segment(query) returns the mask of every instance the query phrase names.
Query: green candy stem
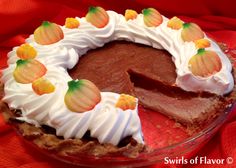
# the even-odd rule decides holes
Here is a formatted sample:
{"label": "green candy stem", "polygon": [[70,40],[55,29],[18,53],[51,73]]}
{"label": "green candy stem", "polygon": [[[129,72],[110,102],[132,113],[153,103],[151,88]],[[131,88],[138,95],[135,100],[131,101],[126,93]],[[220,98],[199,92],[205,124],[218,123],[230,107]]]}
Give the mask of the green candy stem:
{"label": "green candy stem", "polygon": [[97,7],[96,7],[93,6],[89,7],[89,11],[88,9],[89,13],[96,13],[97,9]]}
{"label": "green candy stem", "polygon": [[190,27],[191,24],[189,23],[183,23],[183,27],[184,29]]}
{"label": "green candy stem", "polygon": [[68,82],[68,88],[69,86],[68,92],[72,92],[80,88],[83,83],[83,81],[81,80],[73,80]]}
{"label": "green candy stem", "polygon": [[28,63],[28,60],[24,60],[21,59],[17,60],[16,64],[18,65],[16,66],[20,66],[25,64]]}
{"label": "green candy stem", "polygon": [[143,9],[142,11],[143,15],[149,15],[150,14],[150,10],[147,8],[148,9]]}
{"label": "green candy stem", "polygon": [[42,24],[42,26],[46,27],[51,25],[51,22],[47,21],[43,21]]}
{"label": "green candy stem", "polygon": [[204,48],[200,48],[199,50],[198,48],[197,54],[199,55],[203,55],[205,53],[205,49]]}

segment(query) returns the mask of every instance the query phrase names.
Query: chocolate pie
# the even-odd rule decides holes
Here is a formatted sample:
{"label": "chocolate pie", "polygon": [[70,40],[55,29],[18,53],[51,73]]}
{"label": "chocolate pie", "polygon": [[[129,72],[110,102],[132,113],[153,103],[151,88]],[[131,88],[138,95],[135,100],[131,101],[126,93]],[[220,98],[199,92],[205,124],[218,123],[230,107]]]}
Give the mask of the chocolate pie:
{"label": "chocolate pie", "polygon": [[22,136],[40,148],[56,155],[64,157],[114,156],[137,157],[141,153],[150,151],[142,132],[142,125],[138,113],[140,107],[160,113],[187,127],[201,129],[234,104],[235,98],[234,74],[230,60],[217,44],[206,36],[198,25],[191,23],[186,23],[176,17],[168,19],[163,16],[156,10],[152,8],[144,9],[140,15],[135,10],[127,10],[124,16],[112,11],[106,11],[100,7],[91,7],[85,18],[67,18],[63,27],[46,21],[36,29],[33,35],[26,39],[26,43],[13,49],[8,55],[8,67],[3,71],[1,91],[1,109],[8,114],[10,124],[14,126]]}

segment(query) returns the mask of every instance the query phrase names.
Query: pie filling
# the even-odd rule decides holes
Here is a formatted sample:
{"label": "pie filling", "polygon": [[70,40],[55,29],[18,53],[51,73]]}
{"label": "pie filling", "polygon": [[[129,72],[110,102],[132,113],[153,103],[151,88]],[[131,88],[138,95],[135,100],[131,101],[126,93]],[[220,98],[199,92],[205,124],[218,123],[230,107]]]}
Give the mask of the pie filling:
{"label": "pie filling", "polygon": [[176,74],[174,65],[170,55],[167,51],[154,49],[150,47],[133,43],[121,41],[112,42],[99,49],[89,51],[87,54],[82,57],[76,67],[69,71],[70,75],[75,79],[87,79],[93,82],[103,91],[107,91],[130,94],[137,97],[139,99],[139,103],[148,109],[160,112],[188,126],[195,124],[200,125],[206,123],[215,116],[223,109],[225,108],[226,101],[217,95],[205,92],[198,93],[185,91],[175,85]]}

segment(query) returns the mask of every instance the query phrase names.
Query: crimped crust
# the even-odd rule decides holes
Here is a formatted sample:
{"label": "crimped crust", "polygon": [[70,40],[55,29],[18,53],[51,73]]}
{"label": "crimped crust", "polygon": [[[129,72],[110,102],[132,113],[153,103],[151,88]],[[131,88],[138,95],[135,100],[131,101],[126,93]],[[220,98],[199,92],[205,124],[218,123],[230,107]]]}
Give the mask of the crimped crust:
{"label": "crimped crust", "polygon": [[[129,137],[125,139],[117,146],[110,144],[100,144],[97,140],[88,136],[88,132],[83,139],[64,139],[61,137],[56,136],[55,131],[53,128],[47,126],[37,127],[31,124],[17,120],[16,117],[18,117],[22,114],[19,110],[11,111],[8,107],[4,102],[0,101],[0,111],[5,115],[6,121],[14,127],[23,137],[37,146],[42,149],[56,155],[61,156],[75,156],[80,154],[94,156],[107,156],[111,155],[124,156],[131,158],[135,158],[142,152],[146,150],[145,145],[137,143],[133,138]],[[4,88],[3,83],[0,82],[0,98],[1,100],[4,94],[3,89]]]}
{"label": "crimped crust", "polygon": [[[11,111],[5,103],[1,102],[0,109],[4,114],[8,123],[12,125],[18,132],[24,138],[40,148],[53,154],[60,156],[77,156],[81,154],[91,156],[100,156],[98,157],[114,155],[119,156],[125,156],[130,158],[134,158],[138,156],[142,152],[146,150],[145,145],[137,143],[133,138],[129,137],[122,140],[118,146],[115,146],[111,144],[101,144],[94,138],[89,137],[89,132],[81,139],[64,139],[61,137],[56,136],[55,131],[53,128],[46,126],[37,127],[33,125],[16,119],[17,116],[20,116],[21,111]],[[1,94],[2,92],[2,86],[1,88]]]}

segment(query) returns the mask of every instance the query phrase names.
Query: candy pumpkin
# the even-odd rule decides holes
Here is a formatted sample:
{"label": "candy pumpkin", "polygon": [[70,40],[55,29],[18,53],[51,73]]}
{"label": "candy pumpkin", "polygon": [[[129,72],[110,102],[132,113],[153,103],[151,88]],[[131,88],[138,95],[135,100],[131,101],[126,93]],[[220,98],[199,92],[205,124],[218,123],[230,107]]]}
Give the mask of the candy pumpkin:
{"label": "candy pumpkin", "polygon": [[200,27],[197,24],[193,23],[184,23],[183,26],[183,28],[181,32],[181,36],[183,40],[183,41],[188,42],[193,41],[193,42],[200,39],[204,38],[204,34]]}
{"label": "candy pumpkin", "polygon": [[221,70],[222,66],[222,63],[219,57],[216,52],[208,50],[203,49],[199,49],[196,55],[192,56],[189,61],[188,65],[190,70],[195,76],[206,77],[213,75]]}
{"label": "candy pumpkin", "polygon": [[109,17],[106,11],[101,7],[90,7],[88,13],[86,15],[86,20],[96,27],[98,28],[102,28],[106,26],[107,25],[109,21]]}
{"label": "candy pumpkin", "polygon": [[68,109],[72,111],[72,112],[76,112],[80,113],[91,110],[99,103],[101,99],[101,95],[99,90],[96,86],[95,84],[90,81],[85,79],[80,79],[82,80],[73,80],[69,82],[68,83],[68,89],[66,94],[64,98],[65,103]]}
{"label": "candy pumpkin", "polygon": [[144,24],[149,27],[156,27],[160,25],[163,21],[163,19],[161,15],[156,9],[152,8],[146,8],[148,9],[144,9],[142,10],[143,16]]}
{"label": "candy pumpkin", "polygon": [[43,64],[38,61],[34,59],[30,59],[24,60],[21,59],[16,62],[17,65],[13,73],[14,79],[19,83],[25,84],[29,83],[33,83],[32,82],[46,74],[47,69],[46,68]]}
{"label": "candy pumpkin", "polygon": [[37,43],[43,45],[49,45],[57,42],[63,39],[64,38],[64,34],[60,26],[55,23],[47,22],[49,21],[44,21],[34,32],[34,38]]}

